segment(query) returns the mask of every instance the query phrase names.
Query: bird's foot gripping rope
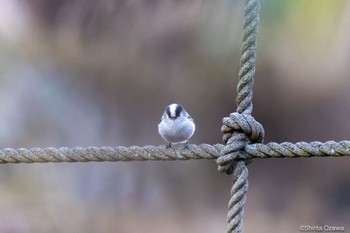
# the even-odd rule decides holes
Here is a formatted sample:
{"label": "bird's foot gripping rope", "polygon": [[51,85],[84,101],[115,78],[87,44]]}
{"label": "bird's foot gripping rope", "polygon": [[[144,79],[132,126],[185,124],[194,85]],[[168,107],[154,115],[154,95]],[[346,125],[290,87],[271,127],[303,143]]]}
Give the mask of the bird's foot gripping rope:
{"label": "bird's foot gripping rope", "polygon": [[221,156],[215,161],[219,164],[218,170],[221,172],[226,172],[227,174],[231,174],[235,166],[234,163],[240,160],[244,160],[247,164],[249,161],[247,154],[243,150],[246,144],[261,143],[263,140],[265,134],[263,126],[258,122],[252,116],[248,114],[242,114],[235,112],[231,113],[229,117],[223,117],[223,125],[221,129],[224,135],[223,140],[226,145],[221,151]]}

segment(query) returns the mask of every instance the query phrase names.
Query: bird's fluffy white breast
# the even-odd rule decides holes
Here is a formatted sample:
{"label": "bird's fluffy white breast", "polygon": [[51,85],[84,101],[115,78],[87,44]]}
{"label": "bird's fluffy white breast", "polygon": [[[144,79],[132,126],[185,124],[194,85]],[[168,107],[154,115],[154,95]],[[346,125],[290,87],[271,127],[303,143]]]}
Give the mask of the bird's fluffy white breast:
{"label": "bird's fluffy white breast", "polygon": [[158,129],[160,134],[166,141],[171,142],[182,142],[186,140],[192,136],[195,130],[195,125],[193,121],[191,119],[187,118],[178,119],[174,120],[167,118],[162,120],[158,126]]}

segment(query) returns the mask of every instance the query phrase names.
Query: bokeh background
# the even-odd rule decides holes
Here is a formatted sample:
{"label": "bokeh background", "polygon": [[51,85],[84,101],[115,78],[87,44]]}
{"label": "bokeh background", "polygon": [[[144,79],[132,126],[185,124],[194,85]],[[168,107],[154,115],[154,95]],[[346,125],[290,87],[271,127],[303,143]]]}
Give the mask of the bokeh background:
{"label": "bokeh background", "polygon": [[[159,145],[164,143],[157,132],[157,125],[166,105],[175,102],[182,103],[196,121],[197,131],[190,143],[221,143],[221,118],[234,111],[243,17],[243,1],[111,0],[0,0],[0,147],[46,147]],[[0,233],[52,233],[179,232],[225,232],[227,208],[232,177],[218,173],[215,161],[168,162],[21,164],[0,166]],[[254,117],[264,125],[266,133],[265,142],[346,140],[350,135],[349,117],[350,113],[350,0],[262,0],[254,100]],[[299,232],[299,225],[329,225],[345,227],[345,232],[350,232],[350,158],[312,158],[308,159],[280,159],[258,160],[249,165],[249,189],[244,221],[244,232]]]}

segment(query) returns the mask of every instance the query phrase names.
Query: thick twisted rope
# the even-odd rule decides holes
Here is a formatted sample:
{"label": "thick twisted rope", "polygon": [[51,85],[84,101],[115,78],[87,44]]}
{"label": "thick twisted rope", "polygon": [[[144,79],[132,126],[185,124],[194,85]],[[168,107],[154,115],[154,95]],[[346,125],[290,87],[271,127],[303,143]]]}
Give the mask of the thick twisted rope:
{"label": "thick twisted rope", "polygon": [[228,117],[223,118],[223,126],[221,130],[224,134],[223,139],[226,145],[225,149],[222,152],[221,158],[217,160],[220,172],[225,172],[230,175],[233,171],[235,159],[246,144],[251,143],[257,143],[262,142],[264,135],[264,130],[261,124],[256,121],[251,115],[253,107],[252,100],[255,69],[256,53],[257,37],[259,18],[260,3],[259,0],[246,0],[245,5],[244,26],[243,31],[241,64],[240,63],[239,80],[237,86],[237,90],[238,94],[236,99],[237,105],[237,112],[233,113]]}
{"label": "thick twisted rope", "polygon": [[241,50],[242,52],[240,61],[239,80],[237,86],[237,95],[236,99],[237,105],[237,112],[245,114],[251,114],[253,109],[252,99],[253,97],[253,90],[255,69],[257,38],[259,19],[259,15],[260,5],[259,0],[246,0],[245,3],[244,15],[243,34]]}
{"label": "thick twisted rope", "polygon": [[246,182],[248,179],[248,170],[243,160],[239,160],[235,165],[233,177],[233,185],[230,192],[231,196],[228,206],[229,206],[229,210],[227,218],[228,225],[226,231],[231,232],[233,228],[237,232],[241,232],[243,227],[243,220],[242,222],[244,211],[243,207],[246,200],[246,193],[248,189],[248,182]]}
{"label": "thick twisted rope", "polygon": [[264,130],[261,124],[256,121],[251,115],[245,114],[240,114],[236,112],[235,113],[231,113],[229,117],[223,118],[223,126],[221,130],[224,134],[223,139],[226,145],[221,152],[222,156],[216,160],[219,165],[219,172],[225,172],[230,175],[233,171],[233,167],[234,162],[238,159],[244,159],[248,160],[245,153],[242,153],[244,148],[247,143],[259,143],[263,141],[264,135]]}
{"label": "thick twisted rope", "polygon": [[[37,163],[60,162],[97,162],[108,161],[113,162],[122,161],[126,162],[131,161],[168,161],[198,159],[216,159],[220,158],[221,152],[226,146],[222,144],[211,145],[207,144],[196,145],[190,144],[186,150],[181,147],[175,148],[167,148],[164,146],[148,146],[140,147],[136,146],[126,147],[93,147],[81,148],[83,147],[68,148],[64,147],[60,148],[37,148],[27,149],[23,148],[15,149],[10,148],[0,149],[0,163]],[[325,157],[333,157],[350,156],[350,141],[343,141],[337,142],[333,141],[321,142],[316,141],[311,143],[304,142],[300,142],[293,144],[288,142],[278,143],[273,142],[266,144],[249,144],[245,145],[242,151],[238,154],[237,159],[290,158]],[[234,179],[237,177],[234,174]]]}
{"label": "thick twisted rope", "polygon": [[264,135],[264,130],[261,124],[256,121],[251,115],[253,108],[252,100],[253,96],[253,91],[255,68],[257,39],[260,4],[259,0],[246,0],[245,3],[243,32],[242,45],[241,49],[242,53],[240,62],[239,79],[237,86],[237,112],[233,113],[228,117],[223,119],[223,124],[222,131],[224,134],[223,139],[226,145],[221,152],[221,156],[217,160],[220,172],[225,172],[230,175],[233,171],[234,179],[234,183],[231,192],[231,197],[229,203],[229,209],[227,219],[228,223],[227,232],[234,232],[239,233],[242,231],[244,206],[246,199],[246,195],[248,188],[248,170],[246,166],[248,162],[248,158],[243,158],[246,154],[242,153],[244,148],[247,144],[262,142]]}
{"label": "thick twisted rope", "polygon": [[244,148],[244,152],[246,153],[248,158],[289,158],[312,157],[331,157],[350,156],[350,141],[342,141],[338,142],[332,141],[323,142],[315,141],[310,143],[304,142],[298,142],[294,144],[289,142],[280,143],[280,144],[273,142],[266,144],[256,144],[248,145]]}
{"label": "thick twisted rope", "polygon": [[128,147],[91,147],[83,148],[79,147],[73,148],[68,148],[64,147],[56,149],[57,148],[47,148],[43,149],[39,148],[27,149],[23,148],[15,149],[7,148],[0,150],[0,163],[35,163],[58,162],[83,162],[120,161],[134,161],[157,160],[178,160],[201,159],[214,159],[218,158],[220,151],[224,146],[220,144],[214,145],[202,144],[197,146],[190,144],[187,149],[182,149],[181,147],[175,148],[167,148],[164,146],[148,146],[140,147],[136,146]]}

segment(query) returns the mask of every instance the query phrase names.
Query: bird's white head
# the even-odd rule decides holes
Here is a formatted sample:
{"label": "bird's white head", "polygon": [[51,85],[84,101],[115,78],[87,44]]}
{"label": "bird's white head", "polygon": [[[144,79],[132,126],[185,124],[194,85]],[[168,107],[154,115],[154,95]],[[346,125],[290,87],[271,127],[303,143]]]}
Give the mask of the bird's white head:
{"label": "bird's white head", "polygon": [[166,112],[169,118],[174,119],[178,118],[180,115],[184,110],[182,106],[178,104],[174,103],[168,106],[167,105]]}

